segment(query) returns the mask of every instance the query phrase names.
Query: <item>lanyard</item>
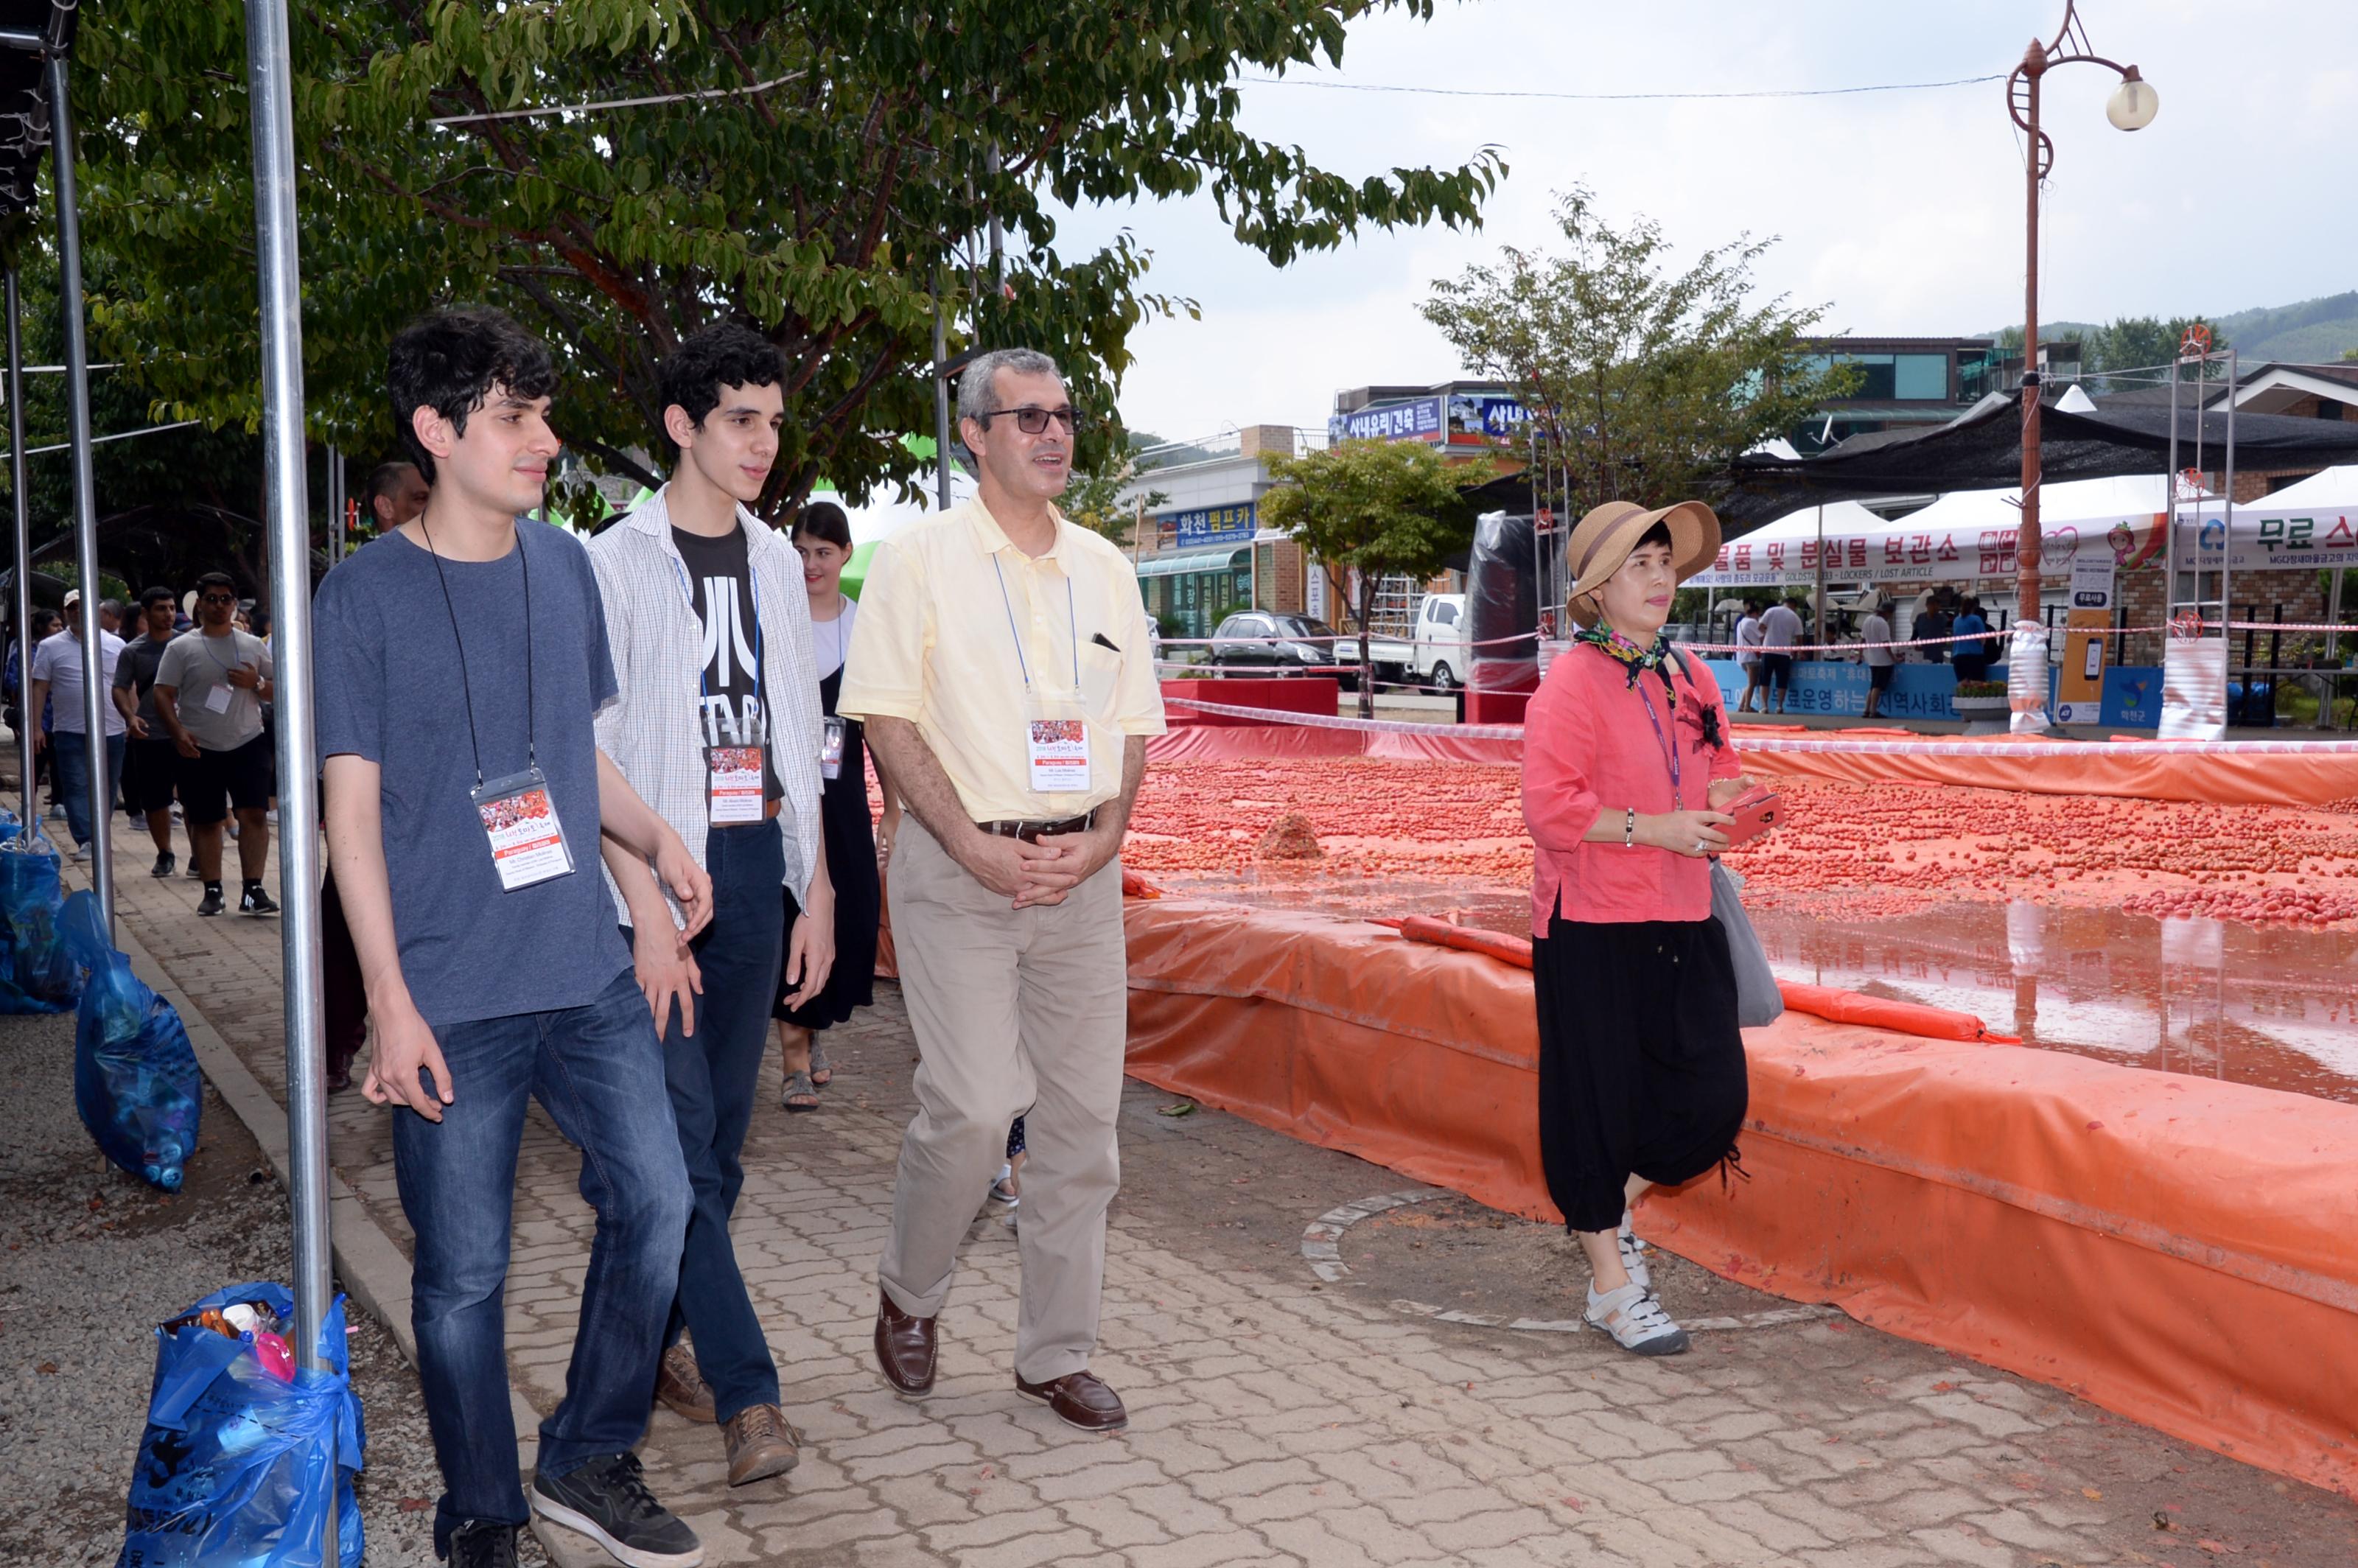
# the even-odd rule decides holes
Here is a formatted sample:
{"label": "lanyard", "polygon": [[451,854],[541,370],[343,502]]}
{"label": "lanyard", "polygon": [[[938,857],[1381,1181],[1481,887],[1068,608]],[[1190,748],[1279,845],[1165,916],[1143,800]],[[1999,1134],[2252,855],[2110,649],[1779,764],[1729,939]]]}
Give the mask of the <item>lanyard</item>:
{"label": "lanyard", "polygon": [[[224,663],[213,652],[211,644],[214,640],[199,630],[198,633],[203,640],[208,656],[225,675],[238,667],[243,661],[233,658],[230,663]],[[233,655],[239,651],[236,630],[233,627],[224,640],[231,644]]]}
{"label": "lanyard", "polygon": [[[440,558],[433,545],[422,515],[418,522],[440,584],[457,647],[477,784],[481,787],[484,778],[463,641]],[[522,604],[525,628],[526,717],[527,720],[527,769],[536,768],[536,727],[533,694],[533,636],[535,624],[531,614],[528,554],[521,526],[516,531],[516,551],[523,579]]]}
{"label": "lanyard", "polygon": [[[1017,631],[998,557],[994,552],[992,560],[1016,653],[1027,694],[1032,686],[1021,635]],[[1066,575],[1068,604],[1068,632],[1072,640],[1073,691],[1078,695],[1080,688],[1077,658],[1077,622],[1071,578]]]}
{"label": "lanyard", "polygon": [[1669,767],[1673,789],[1674,809],[1683,810],[1682,788],[1682,765],[1675,746],[1664,734],[1650,700],[1641,683],[1637,690]]}
{"label": "lanyard", "polygon": [[[765,692],[763,639],[761,619],[758,574],[748,553],[747,579],[754,607],[754,659],[753,673],[756,701],[766,722],[768,710],[763,699]],[[681,581],[692,615],[695,611],[694,588],[684,562],[675,557],[673,563]],[[709,659],[698,658],[699,696],[709,702]],[[712,606],[707,605],[707,620],[716,613]]]}

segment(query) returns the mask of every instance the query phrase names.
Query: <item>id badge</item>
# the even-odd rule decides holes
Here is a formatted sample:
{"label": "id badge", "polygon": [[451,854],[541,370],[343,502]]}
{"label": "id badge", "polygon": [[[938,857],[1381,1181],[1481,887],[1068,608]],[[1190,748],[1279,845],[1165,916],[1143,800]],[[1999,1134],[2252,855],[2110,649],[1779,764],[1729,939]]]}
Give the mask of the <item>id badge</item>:
{"label": "id badge", "polygon": [[707,747],[709,823],[715,827],[754,824],[764,820],[763,753],[761,746],[715,746]]}
{"label": "id badge", "polygon": [[471,794],[503,892],[512,892],[573,872],[575,866],[544,774],[537,767],[480,785]]}
{"label": "id badge", "polygon": [[1037,701],[1027,705],[1025,739],[1030,788],[1037,794],[1087,794],[1091,789],[1091,754],[1087,720],[1072,705]]}
{"label": "id badge", "polygon": [[827,715],[823,719],[822,744],[819,758],[823,779],[831,781],[838,778],[846,748],[847,722],[842,717]]}
{"label": "id badge", "polygon": [[207,710],[215,713],[226,713],[230,708],[233,697],[232,688],[223,684],[217,685],[208,691],[203,705]]}

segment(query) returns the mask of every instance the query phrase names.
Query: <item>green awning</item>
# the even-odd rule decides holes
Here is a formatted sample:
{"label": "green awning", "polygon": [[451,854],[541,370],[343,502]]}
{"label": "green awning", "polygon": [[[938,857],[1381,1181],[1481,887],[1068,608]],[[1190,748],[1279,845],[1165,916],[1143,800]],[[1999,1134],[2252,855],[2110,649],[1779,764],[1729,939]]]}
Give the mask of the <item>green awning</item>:
{"label": "green awning", "polygon": [[1149,556],[1141,559],[1135,568],[1139,579],[1244,569],[1249,568],[1249,546],[1216,546]]}

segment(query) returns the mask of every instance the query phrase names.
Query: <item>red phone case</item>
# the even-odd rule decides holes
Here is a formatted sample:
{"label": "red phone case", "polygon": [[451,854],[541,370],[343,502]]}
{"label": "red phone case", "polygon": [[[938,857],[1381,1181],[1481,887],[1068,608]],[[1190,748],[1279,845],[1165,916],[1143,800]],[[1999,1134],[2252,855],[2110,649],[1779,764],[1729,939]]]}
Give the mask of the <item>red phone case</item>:
{"label": "red phone case", "polygon": [[1731,848],[1742,844],[1779,825],[1781,818],[1781,797],[1774,791],[1760,787],[1731,803],[1726,810],[1736,819],[1725,829]]}

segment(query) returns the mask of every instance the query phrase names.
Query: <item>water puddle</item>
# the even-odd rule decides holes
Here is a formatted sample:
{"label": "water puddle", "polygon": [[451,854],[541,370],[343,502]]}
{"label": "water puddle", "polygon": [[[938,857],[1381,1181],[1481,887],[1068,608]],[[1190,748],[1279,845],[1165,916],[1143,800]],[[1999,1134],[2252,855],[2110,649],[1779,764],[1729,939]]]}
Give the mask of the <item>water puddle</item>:
{"label": "water puddle", "polygon": [[2202,1076],[2358,1104],[2358,933],[2253,926],[2199,917],[2154,918],[2105,908],[2061,908],[2020,903],[1940,904],[1882,919],[1828,917],[1798,906],[1758,910],[1752,916],[1772,966],[1781,979],[1839,987],[1965,1011],[2032,1044],[2150,1069]]}
{"label": "water puddle", "polygon": [[[2197,1075],[2358,1104],[2358,932],[2258,927],[2202,917],[2152,918],[2109,908],[2057,908],[2026,902],[1936,903],[1889,915],[1867,916],[1812,909],[1807,897],[1751,914],[1778,976],[1965,1011],[2030,1044],[2153,1070]],[[1529,895],[1492,881],[1267,868],[1230,873],[1152,873],[1172,892],[1349,918],[1422,914],[1519,935],[1529,932]]]}

